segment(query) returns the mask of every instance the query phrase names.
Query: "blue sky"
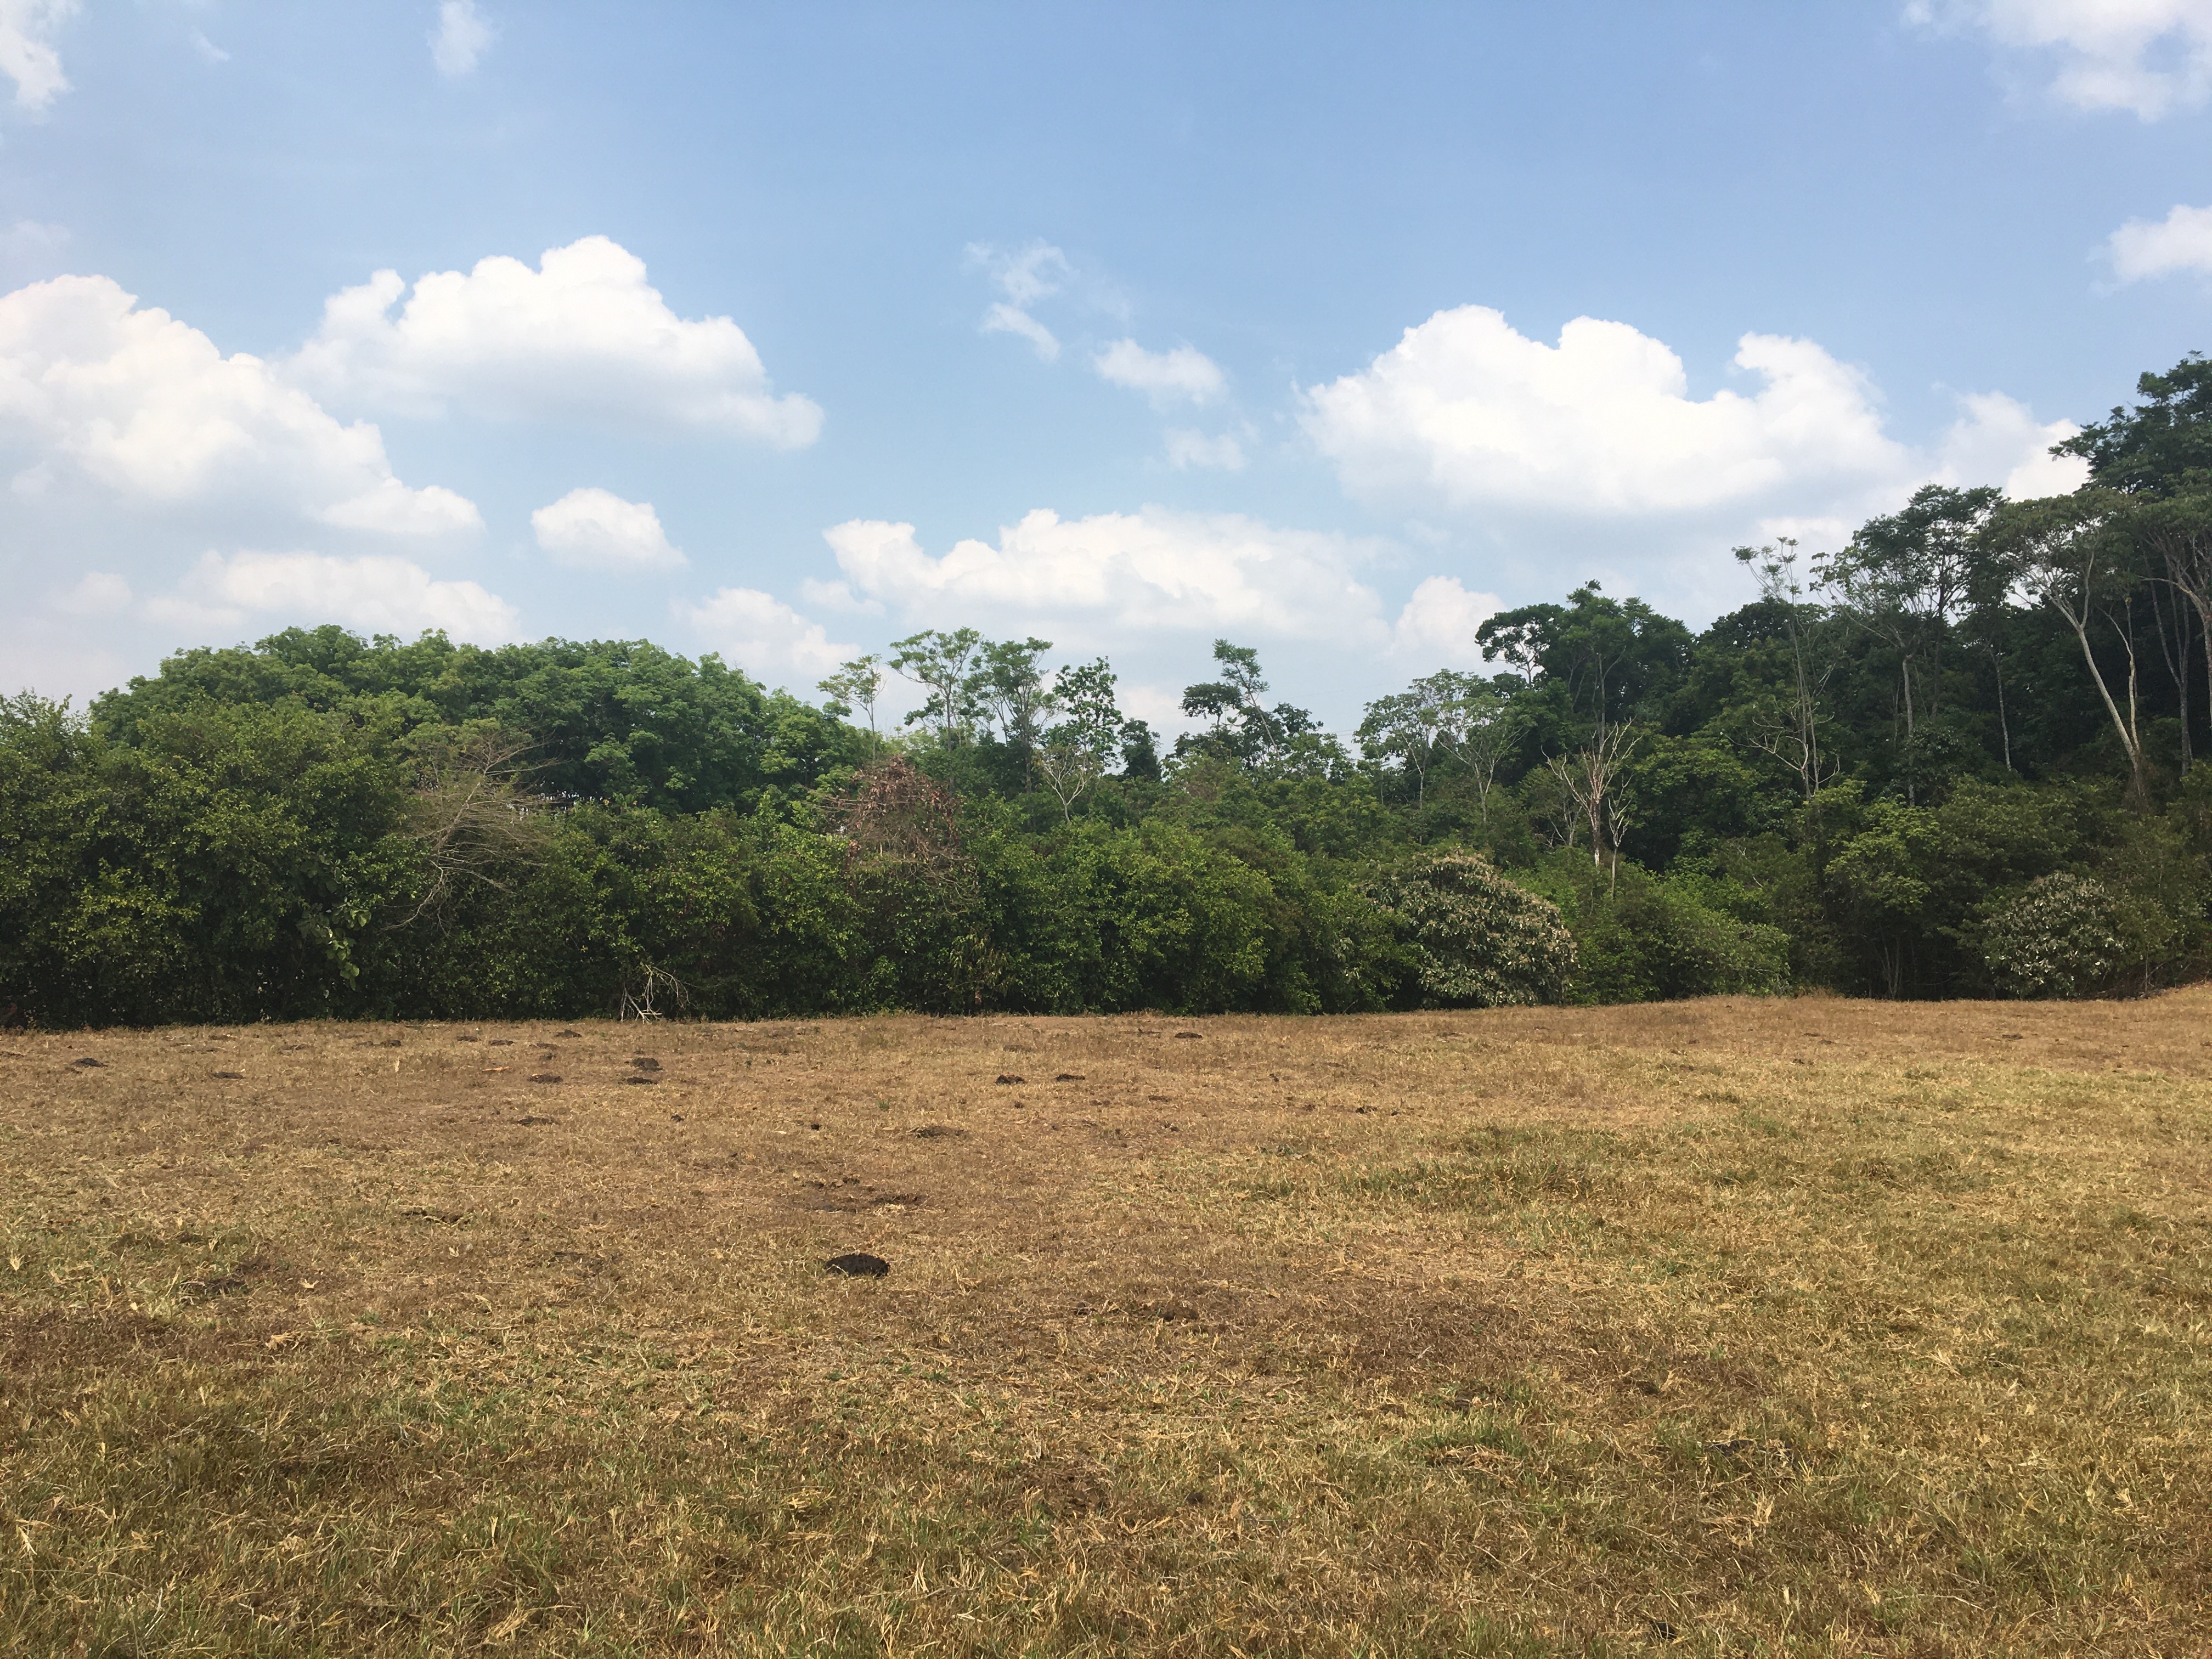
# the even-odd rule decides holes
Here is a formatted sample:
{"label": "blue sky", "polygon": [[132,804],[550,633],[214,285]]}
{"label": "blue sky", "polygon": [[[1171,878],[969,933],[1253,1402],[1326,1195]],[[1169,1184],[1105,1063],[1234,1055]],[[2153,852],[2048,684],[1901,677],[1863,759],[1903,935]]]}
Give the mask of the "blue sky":
{"label": "blue sky", "polygon": [[297,622],[478,639],[643,635],[805,690],[840,658],[930,625],[1049,637],[1060,659],[1111,655],[1137,708],[1164,722],[1218,634],[1260,647],[1279,692],[1348,724],[1363,700],[1442,665],[1473,665],[1480,617],[1596,577],[1699,623],[1746,599],[1729,549],[1786,532],[1818,549],[1927,480],[2065,489],[2046,446],[2199,345],[2212,264],[2212,0],[1980,0],[1954,4],[725,6],[0,0],[0,687],[87,696],[187,644],[234,642]]}

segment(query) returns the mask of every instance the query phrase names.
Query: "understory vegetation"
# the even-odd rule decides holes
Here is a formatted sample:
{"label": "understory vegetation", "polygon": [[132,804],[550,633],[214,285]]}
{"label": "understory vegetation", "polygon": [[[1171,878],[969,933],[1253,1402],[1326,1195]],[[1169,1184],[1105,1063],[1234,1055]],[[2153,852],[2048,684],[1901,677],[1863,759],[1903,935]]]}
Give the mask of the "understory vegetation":
{"label": "understory vegetation", "polygon": [[[1736,550],[1761,597],[1699,632],[1597,585],[1490,617],[1476,637],[1489,672],[1438,672],[1373,703],[1350,741],[1270,692],[1255,650],[1219,641],[1172,749],[1120,708],[1109,663],[1054,666],[1049,641],[932,629],[841,669],[812,706],[709,657],[694,663],[642,642],[545,642],[495,648],[294,629],[247,647],[188,650],[79,713],[27,694],[0,704],[0,1011],[47,1025],[312,1017],[562,1017],[620,1012],[751,1018],[837,1012],[1332,1012],[1553,1000],[1611,1002],[1814,987],[1894,998],[2111,995],[2192,979],[2212,960],[2212,364],[2193,356],[2067,444],[2092,470],[2074,495],[2019,504],[1989,490],[1929,486],[1832,554],[1802,561],[1790,543]],[[887,672],[926,694],[898,733],[877,729]]]}

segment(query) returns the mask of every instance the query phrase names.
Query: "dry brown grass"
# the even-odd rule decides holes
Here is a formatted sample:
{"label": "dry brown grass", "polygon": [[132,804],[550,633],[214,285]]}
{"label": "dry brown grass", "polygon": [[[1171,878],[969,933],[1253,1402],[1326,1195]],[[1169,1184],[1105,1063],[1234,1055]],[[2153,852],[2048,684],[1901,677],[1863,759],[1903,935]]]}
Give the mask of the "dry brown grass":
{"label": "dry brown grass", "polygon": [[[894,1019],[748,1026],[278,1027],[0,1038],[0,1650],[40,1653],[1077,1653],[2191,1652],[2212,1650],[2212,993],[2118,1005],[1881,1006],[1824,999],[1346,1019]],[[884,1281],[831,1278],[823,1259],[858,1249],[893,1262]]]}

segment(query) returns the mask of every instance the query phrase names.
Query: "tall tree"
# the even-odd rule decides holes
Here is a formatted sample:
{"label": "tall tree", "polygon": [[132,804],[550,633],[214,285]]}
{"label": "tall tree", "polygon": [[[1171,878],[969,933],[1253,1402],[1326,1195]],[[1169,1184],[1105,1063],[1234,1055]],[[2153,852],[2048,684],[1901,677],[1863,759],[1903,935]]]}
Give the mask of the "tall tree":
{"label": "tall tree", "polygon": [[983,642],[981,635],[971,627],[952,630],[927,630],[892,643],[891,668],[929,693],[921,707],[905,714],[904,724],[933,724],[940,746],[950,751],[965,744],[971,738],[976,714],[971,678],[975,659]]}
{"label": "tall tree", "polygon": [[[2008,504],[1992,522],[1986,539],[2006,556],[2019,586],[2059,616],[2075,636],[2082,659],[2130,766],[2130,796],[2139,806],[2148,802],[2146,764],[2140,725],[2137,660],[2131,629],[2119,611],[2139,577],[2130,556],[2135,546],[2121,520],[2122,501],[2115,493],[2091,484],[2067,496]],[[2115,635],[2127,661],[2124,709],[2098,659],[2092,635],[2100,622]]]}
{"label": "tall tree", "polygon": [[971,704],[998,726],[1002,740],[1022,758],[1025,788],[1033,776],[1035,754],[1042,717],[1053,710],[1055,700],[1053,688],[1041,661],[1042,654],[1051,648],[1050,641],[1032,637],[1022,641],[985,641],[976,654],[976,666],[969,678],[966,689]]}
{"label": "tall tree", "polygon": [[865,713],[872,754],[880,750],[881,741],[878,730],[876,710],[883,681],[882,659],[873,654],[866,654],[842,664],[836,672],[817,683],[817,689],[828,696],[827,711],[839,719],[848,718],[855,708]]}
{"label": "tall tree", "polygon": [[1264,769],[1284,757],[1300,736],[1317,731],[1317,724],[1310,712],[1284,703],[1270,707],[1260,700],[1267,689],[1255,648],[1216,640],[1212,653],[1220,670],[1220,679],[1187,687],[1181,703],[1183,714],[1208,721],[1207,731],[1178,738],[1176,754],[1212,754],[1252,769]]}
{"label": "tall tree", "polygon": [[2148,371],[2138,379],[2137,392],[2142,400],[2134,409],[2116,405],[2106,421],[2092,424],[2054,448],[2054,453],[2081,456],[2090,463],[2093,483],[2133,495],[2160,496],[2186,489],[2189,474],[2212,471],[2212,364],[2200,353],[2191,352],[2165,374]]}
{"label": "tall tree", "polygon": [[1064,822],[1071,819],[1073,805],[1106,774],[1126,730],[1115,698],[1116,677],[1103,656],[1091,663],[1062,670],[1054,683],[1054,707],[1062,718],[1046,732],[1036,751],[1036,768],[1062,805]]}
{"label": "tall tree", "polygon": [[1844,548],[1820,560],[1817,585],[1834,593],[1840,610],[1867,633],[1890,647],[1896,655],[1904,733],[1902,771],[1909,802],[1917,799],[1920,766],[1918,725],[1941,711],[1942,653],[1954,623],[1964,615],[1978,587],[1978,571],[1985,554],[1980,534],[2002,497],[1994,487],[1966,489],[1930,484],[1917,490],[1902,512],[1869,520]]}
{"label": "tall tree", "polygon": [[1691,641],[1687,629],[1633,598],[1617,599],[1604,594],[1599,583],[1591,580],[1571,593],[1567,605],[1535,605],[1499,613],[1481,623],[1475,636],[1486,660],[1504,660],[1534,687],[1552,694],[1559,704],[1542,738],[1558,744],[1587,736],[1593,739],[1673,689],[1687,659]]}

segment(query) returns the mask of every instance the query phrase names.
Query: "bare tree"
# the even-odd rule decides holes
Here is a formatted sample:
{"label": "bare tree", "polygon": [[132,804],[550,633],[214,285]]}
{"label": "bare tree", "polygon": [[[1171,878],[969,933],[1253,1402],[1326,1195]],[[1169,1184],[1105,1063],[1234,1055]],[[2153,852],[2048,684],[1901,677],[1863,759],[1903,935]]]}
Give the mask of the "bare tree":
{"label": "bare tree", "polygon": [[618,990],[617,1020],[655,1021],[665,1017],[659,1004],[665,1002],[679,1009],[689,1005],[689,989],[676,975],[641,958],[625,971]]}
{"label": "bare tree", "polygon": [[1747,739],[1752,746],[1778,760],[1796,775],[1802,798],[1810,803],[1837,770],[1837,762],[1822,753],[1820,697],[1833,666],[1833,657],[1816,650],[1814,612],[1797,574],[1797,542],[1791,538],[1778,538],[1777,544],[1757,549],[1737,547],[1734,556],[1752,570],[1762,599],[1778,609],[1790,657],[1791,681],[1778,705],[1770,703],[1753,710]]}
{"label": "bare tree", "polygon": [[1630,804],[1620,775],[1640,737],[1627,720],[1598,729],[1586,746],[1571,756],[1549,757],[1547,763],[1565,798],[1589,826],[1595,869],[1606,869],[1606,854],[1610,850],[1612,879],[1616,885],[1620,853],[1630,820]]}
{"label": "bare tree", "polygon": [[392,927],[404,927],[441,908],[456,890],[473,882],[508,891],[502,871],[536,864],[542,857],[553,802],[524,787],[522,759],[531,746],[526,739],[495,731],[480,731],[424,744],[418,750],[418,770],[406,804],[402,835],[416,847],[430,872],[431,880],[410,913]]}

